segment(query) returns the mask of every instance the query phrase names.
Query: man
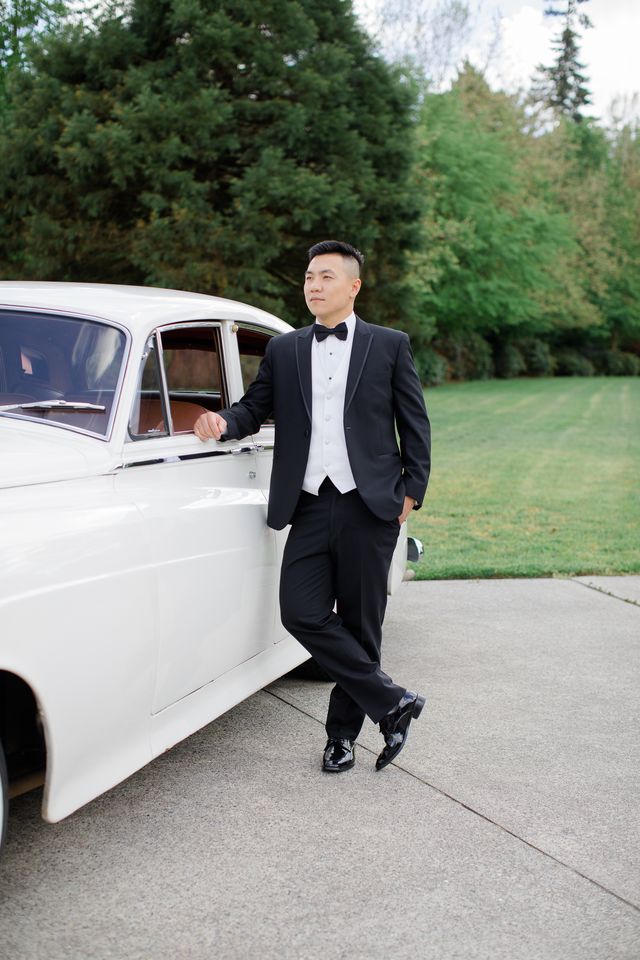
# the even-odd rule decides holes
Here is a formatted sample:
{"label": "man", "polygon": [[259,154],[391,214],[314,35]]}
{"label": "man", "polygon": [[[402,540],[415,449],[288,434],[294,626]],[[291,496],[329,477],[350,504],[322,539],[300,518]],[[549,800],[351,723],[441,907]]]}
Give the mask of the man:
{"label": "man", "polygon": [[362,254],[348,243],[330,240],[312,246],[304,283],[305,301],[316,323],[270,340],[256,378],[240,401],[217,413],[202,414],[194,428],[200,440],[239,439],[255,431],[275,411],[275,444],[267,523],[276,530],[292,524],[282,559],[280,603],[282,623],[335,681],[328,708],[323,770],[338,773],[354,766],[356,741],[366,714],[379,725],[386,743],[375,765],[378,770],[389,764],[404,746],[411,720],[420,715],[426,699],[394,683],[380,668],[382,624],[386,607],[388,571],[401,526],[412,509],[419,509],[427,486],[430,461],[430,429],[422,392],[406,333],[366,323],[354,314],[354,302],[361,286]]}

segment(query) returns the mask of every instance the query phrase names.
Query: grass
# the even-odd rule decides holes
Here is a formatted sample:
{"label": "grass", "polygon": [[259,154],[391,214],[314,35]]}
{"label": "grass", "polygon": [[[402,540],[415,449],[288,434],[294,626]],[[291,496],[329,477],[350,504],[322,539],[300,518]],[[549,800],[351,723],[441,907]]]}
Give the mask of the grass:
{"label": "grass", "polygon": [[433,431],[433,468],[424,507],[410,516],[409,533],[422,539],[426,553],[415,567],[417,579],[511,577],[640,573],[640,378],[597,377],[506,380],[446,385],[425,393]]}

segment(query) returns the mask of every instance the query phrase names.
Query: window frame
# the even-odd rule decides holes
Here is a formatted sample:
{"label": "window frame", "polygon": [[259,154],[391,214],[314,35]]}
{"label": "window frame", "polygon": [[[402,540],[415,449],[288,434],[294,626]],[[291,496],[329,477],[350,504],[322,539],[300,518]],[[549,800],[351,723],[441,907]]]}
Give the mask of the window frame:
{"label": "window frame", "polygon": [[84,428],[78,425],[54,419],[45,419],[31,414],[27,411],[2,411],[3,416],[38,423],[96,439],[106,443],[110,443],[123,394],[123,388],[131,356],[132,336],[131,331],[123,324],[113,320],[83,312],[53,307],[47,307],[16,304],[1,304],[0,309],[0,321],[3,314],[24,314],[39,318],[47,318],[87,322],[105,327],[113,328],[124,335],[125,341],[118,377],[114,389],[114,394],[106,428],[104,433]]}
{"label": "window frame", "polygon": [[139,393],[144,368],[149,354],[143,355],[139,369],[135,395],[129,417],[127,429],[129,441],[136,443],[146,440],[162,441],[186,435],[183,433],[175,434],[170,406],[171,400],[164,362],[164,351],[162,335],[173,330],[184,330],[207,328],[212,331],[220,368],[220,399],[224,406],[229,394],[223,340],[221,333],[222,320],[200,320],[198,321],[184,321],[165,324],[154,328],[145,341],[145,348],[152,338],[155,342],[155,355],[160,384],[160,404],[168,431],[164,434],[134,434],[131,429],[131,419]]}
{"label": "window frame", "polygon": [[[243,330],[247,330],[251,332],[260,334],[264,336],[267,343],[282,334],[280,332],[249,321],[236,320],[235,325],[237,328],[236,335],[237,341],[238,359],[243,395],[248,388],[249,384],[245,384],[244,379],[242,365],[242,354],[239,336]],[[263,423],[260,429],[266,427],[275,428],[275,420],[273,417]]]}

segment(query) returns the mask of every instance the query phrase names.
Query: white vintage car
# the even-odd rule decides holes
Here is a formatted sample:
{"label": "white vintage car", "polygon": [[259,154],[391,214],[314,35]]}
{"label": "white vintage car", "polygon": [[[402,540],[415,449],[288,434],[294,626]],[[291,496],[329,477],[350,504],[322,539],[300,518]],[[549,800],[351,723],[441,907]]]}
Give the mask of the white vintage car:
{"label": "white vintage car", "polygon": [[[89,284],[0,282],[0,800],[0,844],[4,839],[9,797],[44,782],[43,817],[52,822],[60,820],[259,689],[307,659],[307,653],[281,626],[278,607],[279,567],[286,534],[266,527],[266,505],[274,438],[274,422],[242,441],[200,443],[191,430],[202,411],[219,409],[240,398],[254,376],[268,339],[292,328],[278,318],[239,302],[170,290]],[[402,581],[407,559],[407,535],[403,524],[389,579],[390,592]]]}

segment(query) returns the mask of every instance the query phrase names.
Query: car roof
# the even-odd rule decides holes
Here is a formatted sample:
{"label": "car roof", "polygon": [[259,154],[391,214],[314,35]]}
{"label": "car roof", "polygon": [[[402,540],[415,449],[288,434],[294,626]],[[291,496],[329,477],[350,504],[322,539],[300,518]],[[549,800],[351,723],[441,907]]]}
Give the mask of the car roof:
{"label": "car roof", "polygon": [[196,293],[155,287],[91,283],[16,281],[0,281],[0,310],[13,307],[56,310],[120,323],[132,331],[147,330],[151,324],[158,325],[184,320],[213,319],[244,320],[284,332],[293,329],[286,322],[263,310],[238,301]]}

